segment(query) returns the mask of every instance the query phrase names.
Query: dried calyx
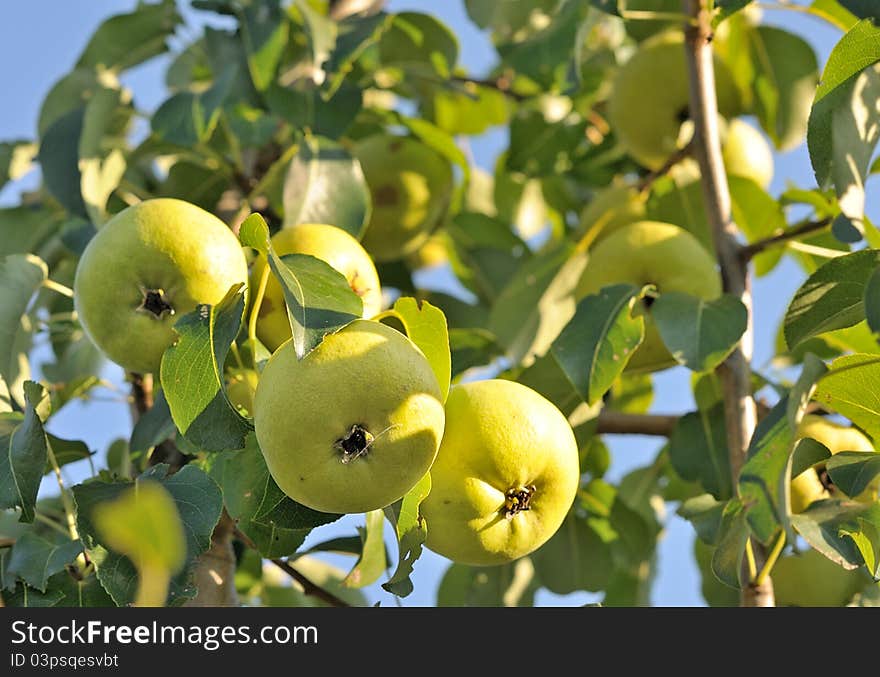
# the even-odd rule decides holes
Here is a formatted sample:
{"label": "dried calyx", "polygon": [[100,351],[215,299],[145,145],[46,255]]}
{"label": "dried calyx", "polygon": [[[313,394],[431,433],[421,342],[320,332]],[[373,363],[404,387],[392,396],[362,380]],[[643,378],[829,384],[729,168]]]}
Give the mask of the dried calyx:
{"label": "dried calyx", "polygon": [[366,454],[373,442],[375,438],[365,427],[360,424],[353,424],[345,436],[335,441],[334,445],[341,453],[341,460],[344,465]]}
{"label": "dried calyx", "polygon": [[506,519],[510,519],[519,512],[530,510],[530,502],[536,490],[535,485],[529,485],[524,487],[510,488],[505,495],[505,504],[503,512]]}
{"label": "dried calyx", "polygon": [[150,313],[157,318],[161,318],[166,314],[173,315],[175,311],[165,295],[164,289],[143,289],[143,299],[139,309]]}

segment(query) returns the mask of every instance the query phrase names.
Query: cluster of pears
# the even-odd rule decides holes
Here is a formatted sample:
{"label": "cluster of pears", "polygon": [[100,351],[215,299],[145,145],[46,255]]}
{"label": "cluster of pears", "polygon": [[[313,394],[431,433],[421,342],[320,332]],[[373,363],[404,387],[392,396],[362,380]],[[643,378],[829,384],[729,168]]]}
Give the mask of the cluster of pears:
{"label": "cluster of pears", "polygon": [[[257,335],[272,353],[261,373],[239,368],[227,373],[227,396],[242,413],[253,416],[255,432],[269,470],[279,487],[292,499],[317,511],[352,514],[386,507],[402,497],[430,470],[433,489],[421,508],[429,530],[428,547],[455,560],[473,564],[499,564],[522,556],[542,545],[558,529],[573,502],[579,480],[577,444],[567,420],[554,405],[524,385],[499,379],[454,385],[445,401],[438,381],[425,355],[405,334],[373,318],[382,308],[382,291],[372,256],[354,237],[330,224],[301,224],[278,232],[271,240],[277,253],[312,254],[340,272],[362,299],[364,317],[329,335],[301,360],[295,353],[280,286],[273,280],[268,284],[257,320]],[[147,199],[118,213],[99,230],[80,259],[74,286],[75,304],[84,329],[108,357],[129,371],[158,374],[164,350],[176,340],[174,322],[201,304],[217,304],[233,285],[249,283],[248,261],[238,241],[225,224],[204,210],[179,199]],[[259,280],[267,261],[259,255],[251,266],[250,281]],[[376,210],[366,232],[372,231],[381,212]]]}

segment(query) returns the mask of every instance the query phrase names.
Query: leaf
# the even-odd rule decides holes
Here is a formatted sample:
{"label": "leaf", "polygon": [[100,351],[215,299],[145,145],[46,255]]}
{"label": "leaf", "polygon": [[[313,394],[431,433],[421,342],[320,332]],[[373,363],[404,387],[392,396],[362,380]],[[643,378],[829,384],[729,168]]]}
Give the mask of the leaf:
{"label": "leaf", "polygon": [[60,210],[39,206],[17,206],[19,207],[0,208],[0,258],[13,254],[22,254],[37,250],[55,234],[61,225]]}
{"label": "leaf", "polygon": [[288,39],[289,25],[277,0],[258,0],[247,4],[242,8],[236,5],[242,41],[245,47],[250,74],[255,87],[261,91],[266,90],[273,80],[280,60]]}
{"label": "leaf", "polygon": [[111,549],[128,557],[138,570],[139,584],[134,606],[160,607],[165,605],[171,576],[185,565],[186,549],[184,529],[174,501],[170,494],[156,481],[140,481],[120,493],[117,497],[94,506],[91,515],[99,540]]}
{"label": "leaf", "polygon": [[154,399],[153,406],[138,418],[133,428],[129,443],[129,449],[133,452],[141,451],[146,452],[158,445],[173,435],[176,429],[164,391],[160,389]]}
{"label": "leaf", "polygon": [[804,356],[802,370],[793,388],[789,391],[786,415],[791,429],[796,430],[800,422],[803,413],[812,397],[818,381],[827,371],[827,367],[823,361],[810,352]]}
{"label": "leaf", "polygon": [[[59,467],[81,460],[89,458],[94,454],[84,442],[77,440],[70,440],[57,437],[47,432],[47,442],[55,457],[55,461]],[[47,474],[54,469],[51,462],[47,462],[43,474]]]}
{"label": "leaf", "polygon": [[125,148],[125,136],[133,110],[130,103],[130,94],[119,89],[100,88],[91,98],[85,107],[78,147],[80,178],[80,190],[89,218],[93,224],[102,225],[108,218],[106,207],[109,197],[117,187],[126,169]]}
{"label": "leaf", "polygon": [[605,589],[614,570],[614,562],[612,545],[613,539],[601,524],[601,520],[579,516],[571,510],[557,532],[539,549],[532,555],[535,571],[542,585],[555,594],[567,594],[582,590],[597,592]]}
{"label": "leaf", "polygon": [[281,284],[292,332],[293,344],[297,356],[300,360],[318,345],[326,334],[335,332],[362,315],[362,300],[352,290],[345,277],[322,260],[306,255],[292,254],[279,258],[270,245],[268,226],[260,214],[251,214],[241,225],[239,235],[242,244],[252,247],[268,257],[270,268]]}
{"label": "leaf", "polygon": [[540,586],[531,558],[525,557],[513,562],[498,566],[488,567],[477,567],[455,563],[448,568],[442,578],[437,591],[437,607],[531,607],[534,603],[535,594]]}
{"label": "leaf", "polygon": [[216,306],[201,304],[193,311],[179,318],[174,326],[178,339],[163,355],[160,370],[162,388],[175,424],[188,441],[203,450],[218,451],[243,448],[245,435],[251,428],[249,423],[230,403],[224,393],[222,369],[231,344],[238,334],[245,303],[241,285],[234,285]]}
{"label": "leaf", "polygon": [[841,451],[831,457],[826,464],[826,468],[834,485],[841,490],[848,496],[855,497],[862,493],[880,473],[880,453],[874,452],[848,451]]}
{"label": "leaf", "polygon": [[427,473],[402,499],[384,509],[384,513],[394,528],[398,543],[399,554],[397,567],[387,582],[381,585],[384,590],[399,597],[405,597],[413,592],[413,584],[410,578],[416,560],[420,557],[427,535],[427,524],[419,513],[419,506],[429,493],[431,488],[431,473]]}
{"label": "leaf", "polygon": [[836,0],[814,0],[807,10],[811,13],[827,21],[839,29],[845,32],[852,28],[859,21],[857,17],[847,10]]}
{"label": "leaf", "polygon": [[807,128],[810,107],[818,80],[818,66],[815,53],[809,43],[797,35],[779,28],[761,25],[749,31],[748,37],[752,63],[755,69],[753,84],[755,111],[762,126],[779,150],[788,150],[801,143]]}
{"label": "leaf", "polygon": [[238,528],[253,541],[260,553],[267,558],[283,557],[293,554],[300,546],[313,528],[337,520],[341,515],[318,512],[297,503],[285,495],[271,477],[255,436],[251,434],[247,437],[244,450],[220,453],[210,470],[210,475],[221,487],[227,512],[237,521]]}
{"label": "leaf", "polygon": [[[186,547],[185,564],[181,572],[172,578],[169,591],[168,605],[175,606],[196,595],[197,591],[192,579],[192,570],[198,557],[210,547],[212,533],[222,510],[222,495],[216,483],[200,469],[190,463],[171,476],[167,476],[168,466],[161,464],[152,467],[134,482],[157,481],[172,497],[184,528]],[[77,507],[77,527],[89,557],[95,563],[98,579],[118,606],[126,606],[135,599],[137,587],[137,569],[128,557],[111,551],[101,539],[92,518],[96,506],[115,499],[135,485],[129,481],[116,481],[112,482],[92,481],[74,486],[72,490]]]}
{"label": "leaf", "polygon": [[113,607],[114,603],[104,590],[94,575],[90,575],[83,580],[78,580],[66,572],[59,572],[48,579],[45,594],[25,584],[19,584],[13,594],[4,594],[4,602],[8,607],[21,608],[38,608],[45,607],[76,608]]}
{"label": "leaf", "polygon": [[17,538],[10,554],[5,574],[12,578],[12,582],[17,577],[30,586],[45,593],[49,577],[61,571],[82,552],[81,542],[68,539],[50,541],[32,531],[27,531]]}
{"label": "leaf", "polygon": [[359,59],[361,55],[378,41],[389,25],[392,20],[391,16],[383,13],[379,13],[371,16],[352,16],[338,23],[338,32],[334,49],[324,67],[325,72],[329,75],[324,84],[324,90],[322,97],[326,100],[332,97],[343,83],[347,75],[353,70],[355,62]]}
{"label": "leaf", "polygon": [[442,78],[450,77],[456,64],[458,53],[458,44],[455,35],[447,26],[431,15],[413,12],[402,12],[393,16],[391,23],[379,42],[379,57],[384,67],[397,67],[418,72],[426,71],[431,72]]}
{"label": "leaf", "polygon": [[587,296],[579,303],[573,318],[552,345],[549,353],[560,367],[585,403],[592,404],[600,398],[623,371],[629,359],[644,337],[644,319],[640,316],[632,316],[632,310],[645,291],[631,285],[614,285],[603,289],[597,294]]}
{"label": "leaf", "polygon": [[35,506],[39,487],[47,461],[47,444],[42,422],[35,408],[46,396],[45,388],[36,383],[29,381],[24,384],[24,390],[26,403],[24,415],[13,413],[0,414],[0,491],[0,509],[21,508],[20,522],[33,522],[35,515]]}
{"label": "leaf", "polygon": [[747,520],[747,512],[742,503],[736,499],[732,499],[725,507],[721,522],[718,545],[713,554],[711,565],[711,570],[720,581],[731,588],[740,589],[741,585],[740,576],[746,543],[749,537],[749,524]]}
{"label": "leaf", "polygon": [[863,19],[868,18],[873,18],[876,24],[880,24],[880,9],[873,0],[837,0],[840,4],[856,16]]}
{"label": "leaf", "polygon": [[23,140],[0,143],[0,190],[10,181],[16,181],[31,170],[33,161],[36,155],[37,149],[36,144]]}
{"label": "leaf", "polygon": [[683,502],[676,513],[691,523],[699,539],[708,545],[713,545],[717,543],[723,514],[727,504],[717,500],[709,494],[701,494]]}
{"label": "leaf", "polygon": [[784,331],[786,342],[790,349],[809,338],[833,330],[852,326],[865,319],[864,293],[867,283],[880,264],[880,250],[862,250],[832,259],[819,268],[797,291],[786,312],[784,323]]}
{"label": "leaf", "polygon": [[860,73],[880,59],[880,28],[875,27],[868,19],[859,22],[839,41],[830,54],[817,90],[810,115],[807,139],[811,161],[819,187],[826,187],[831,179],[834,156],[833,122],[835,111],[839,106],[845,105],[853,83]]}
{"label": "leaf", "polygon": [[732,496],[732,483],[723,404],[716,404],[711,409],[688,413],[678,419],[669,441],[669,456],[673,467],[680,477],[686,480],[698,482],[702,488],[720,500],[726,500]]}
{"label": "leaf", "polygon": [[503,355],[504,351],[490,332],[480,329],[453,329],[449,329],[449,339],[451,354],[451,376],[455,379],[471,368],[487,365]]}
{"label": "leaf", "polygon": [[853,531],[843,528],[841,530],[841,535],[850,537],[856,545],[863,559],[868,572],[875,581],[880,581],[880,525],[880,521],[871,522],[859,516],[857,520],[859,531]]}
{"label": "leaf", "polygon": [[176,9],[175,3],[170,0],[163,0],[153,4],[140,4],[132,13],[115,15],[104,21],[94,33],[77,61],[77,67],[99,70],[104,69],[118,72],[130,68],[167,51],[166,39],[172,35],[181,18]]}
{"label": "leaf", "polygon": [[0,301],[0,378],[6,382],[10,395],[16,400],[22,403],[22,382],[30,376],[25,346],[28,333],[24,318],[33,296],[48,277],[48,268],[43,260],[30,254],[16,254],[0,259],[0,287],[3,291]]}
{"label": "leaf", "polygon": [[510,106],[504,94],[496,90],[471,83],[465,83],[462,91],[446,86],[434,88],[426,112],[435,125],[449,134],[480,135],[491,127],[506,124],[510,113]]}
{"label": "leaf", "polygon": [[829,371],[818,383],[814,399],[824,406],[845,416],[875,439],[880,439],[880,356],[871,354],[860,354],[856,353],[835,359]]}
{"label": "leaf", "polygon": [[214,131],[220,118],[222,105],[229,96],[237,74],[237,65],[233,63],[227,66],[209,89],[198,93],[190,92],[182,92],[174,94],[161,104],[151,118],[152,130],[159,138],[176,145],[186,147],[195,146],[208,140]]}
{"label": "leaf", "polygon": [[851,535],[862,532],[861,524],[862,520],[880,529],[880,503],[867,504],[849,501],[824,500],[814,503],[806,511],[792,516],[792,524],[809,544],[828,558],[846,569],[856,569],[864,562],[858,542]]}
{"label": "leaf", "polygon": [[[754,181],[740,176],[730,175],[728,179],[730,185],[733,219],[750,243],[784,230],[787,226],[783,206]],[[757,275],[762,276],[771,271],[781,259],[785,251],[784,247],[775,247],[761,252],[754,257],[755,268]]]}
{"label": "leaf", "polygon": [[288,169],[283,188],[284,227],[290,227],[302,223],[321,223],[337,226],[359,239],[366,228],[372,208],[370,194],[359,162],[341,145],[328,139],[305,136]]}
{"label": "leaf", "polygon": [[88,213],[81,192],[81,175],[79,165],[79,141],[82,130],[85,111],[85,107],[79,107],[66,113],[53,122],[42,136],[39,154],[39,160],[46,189],[66,209],[73,215],[88,218]]}
{"label": "leaf", "polygon": [[449,390],[451,378],[451,357],[449,343],[449,338],[445,316],[441,310],[426,301],[419,301],[411,297],[402,297],[396,301],[392,309],[381,315],[377,319],[388,316],[393,316],[401,322],[409,339],[420,349],[427,359],[437,379],[444,403]]}
{"label": "leaf", "polygon": [[747,459],[741,470],[739,481],[739,495],[745,508],[749,524],[755,536],[763,543],[768,543],[777,532],[780,526],[786,527],[789,501],[788,491],[790,468],[790,459],[794,444],[794,430],[789,423],[787,414],[788,398],[784,396],[757,425],[748,449]]}
{"label": "leaf", "polygon": [[366,523],[364,527],[357,527],[362,541],[362,550],[357,562],[345,578],[343,582],[347,587],[362,588],[376,581],[381,575],[387,566],[386,555],[383,539],[384,515],[383,510],[379,509],[366,513]]}
{"label": "leaf", "polygon": [[736,297],[726,294],[711,302],[678,291],[659,295],[651,307],[651,315],[655,321],[662,339],[676,361],[694,371],[700,372],[711,371],[724,361],[739,341],[746,328],[748,316],[745,306]]}
{"label": "leaf", "polygon": [[876,334],[880,333],[880,267],[877,267],[868,279],[864,291],[863,302],[867,323],[872,332]]}

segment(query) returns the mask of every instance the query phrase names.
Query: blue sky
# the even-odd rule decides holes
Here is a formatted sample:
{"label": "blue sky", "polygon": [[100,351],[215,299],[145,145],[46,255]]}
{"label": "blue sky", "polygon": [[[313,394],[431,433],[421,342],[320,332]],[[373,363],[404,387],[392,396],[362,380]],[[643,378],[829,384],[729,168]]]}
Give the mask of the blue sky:
{"label": "blue sky", "polygon": [[[90,35],[104,17],[133,9],[135,0],[30,0],[5,4],[0,30],[0,91],[4,92],[4,106],[0,107],[0,140],[34,137],[39,105],[52,84],[72,66]],[[659,571],[652,602],[663,605],[700,605],[699,580],[691,553],[693,529],[670,512],[668,526],[660,547]],[[131,425],[127,406],[119,392],[104,390],[90,404],[71,404],[52,421],[51,431],[58,435],[83,439],[92,449],[104,450],[115,437],[128,437]],[[787,303],[803,279],[803,272],[787,259],[771,274],[754,282],[755,364],[760,368],[772,357],[774,336]],[[433,13],[455,30],[460,42],[460,62],[476,75],[485,74],[495,61],[490,39],[467,20],[463,0],[390,0],[390,10],[410,9]],[[799,33],[813,45],[823,65],[840,32],[821,21],[798,12],[766,12],[766,21]],[[164,99],[163,76],[168,57],[159,58],[124,75],[122,82],[133,90],[137,109],[151,111]],[[654,410],[674,414],[692,409],[688,372],[679,367],[656,375]],[[632,469],[650,462],[661,443],[656,439],[632,436],[609,438],[614,459],[610,474],[613,481]],[[437,583],[449,562],[428,552],[415,566],[415,592],[403,602],[404,606],[433,604]],[[778,194],[789,180],[806,188],[814,183],[805,146],[776,157],[776,172],[770,192]],[[506,146],[506,132],[496,129],[471,143],[476,163],[491,169],[496,155]],[[309,540],[316,543],[342,533],[350,536],[363,517],[350,516],[332,526],[320,528]],[[582,604],[597,597],[584,593],[560,597],[542,591],[536,602],[543,604]],[[191,37],[209,14],[185,10],[189,27],[180,34]],[[372,600],[393,605],[393,598],[374,585],[366,591]],[[14,204],[19,186],[7,186],[0,194],[0,205]],[[108,363],[104,376],[121,386],[122,371]],[[87,469],[74,467],[66,471],[69,481],[79,481]],[[880,222],[876,201],[871,212],[875,222]],[[20,185],[32,185],[36,177],[30,176]],[[346,566],[352,561],[338,558],[339,565]],[[868,190],[876,189],[876,177]]]}

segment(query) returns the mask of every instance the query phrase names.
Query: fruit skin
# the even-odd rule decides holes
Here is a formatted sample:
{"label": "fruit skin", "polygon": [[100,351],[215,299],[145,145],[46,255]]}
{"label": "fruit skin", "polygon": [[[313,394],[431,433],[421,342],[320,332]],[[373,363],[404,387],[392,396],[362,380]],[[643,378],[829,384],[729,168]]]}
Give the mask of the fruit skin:
{"label": "fruit skin", "polygon": [[[680,132],[682,123],[688,116],[689,90],[683,36],[680,32],[669,32],[656,35],[642,43],[637,52],[619,70],[614,79],[608,110],[611,126],[624,149],[638,162],[649,169],[659,169],[681,145]],[[719,113],[727,117],[739,112],[740,97],[730,71],[720,59],[714,61]]]}
{"label": "fruit skin", "polygon": [[241,413],[246,416],[252,416],[254,396],[259,379],[259,375],[254,369],[237,368],[230,371],[227,377],[226,392],[227,397],[231,404]]}
{"label": "fruit skin", "polygon": [[[834,454],[844,451],[875,451],[874,447],[870,440],[858,429],[838,424],[822,416],[807,414],[801,421],[798,428],[798,438],[809,437],[823,444]],[[790,496],[792,513],[796,514],[804,511],[812,502],[830,497],[830,493],[821,482],[819,474],[825,467],[821,465],[809,468],[791,480]],[[880,480],[874,480],[855,500],[866,502],[872,502],[877,499]]]}
{"label": "fruit skin", "polygon": [[644,220],[646,211],[645,198],[636,187],[624,185],[612,185],[598,191],[581,212],[578,234],[589,238],[589,243],[594,244],[622,227],[632,223]]}
{"label": "fruit skin", "polygon": [[864,588],[867,581],[860,571],[847,570],[828,559],[816,550],[811,549],[798,555],[791,555],[780,558],[773,567],[771,574],[777,606],[828,607],[841,607],[846,605],[854,595]]}
{"label": "fruit skin", "polygon": [[[444,430],[444,413],[439,384],[424,355],[406,336],[382,323],[358,319],[336,333],[326,336],[320,345],[300,361],[290,340],[282,345],[272,356],[261,373],[254,401],[256,435],[269,470],[279,487],[293,500],[319,511],[335,513],[358,513],[385,507],[400,498],[426,474],[436,455]],[[357,424],[375,438],[362,455],[344,461],[345,456],[339,444]]]}
{"label": "fruit skin", "polygon": [[360,162],[372,197],[372,214],[361,244],[376,261],[387,261],[399,259],[414,251],[424,242],[447,208],[452,186],[452,172],[449,163],[434,151],[412,138],[380,134],[367,137],[356,144],[352,152]]}
{"label": "fruit skin", "polygon": [[[559,529],[574,500],[579,482],[578,452],[573,432],[564,416],[553,404],[531,389],[516,382],[495,379],[456,385],[451,389],[446,405],[446,430],[438,456],[431,470],[432,490],[420,508],[428,528],[426,547],[454,561],[474,565],[494,565],[512,561],[537,549]],[[504,517],[508,490],[520,490],[532,486],[534,490],[529,499],[529,509]]]}
{"label": "fruit skin", "polygon": [[[79,261],[74,282],[74,304],[83,328],[95,344],[112,360],[130,372],[158,373],[163,352],[177,337],[171,326],[199,304],[217,304],[233,284],[247,283],[247,262],[238,240],[222,221],[203,209],[178,199],[160,198],[145,201],[127,208],[110,219],[91,240]],[[163,301],[172,307],[173,313],[165,311],[158,316],[143,307],[146,290],[161,290]]]}
{"label": "fruit skin", "polygon": [[722,148],[723,161],[728,174],[749,178],[766,190],[772,182],[774,170],[774,160],[771,148],[761,133],[752,126],[740,119],[732,119],[727,126],[727,131]]}
{"label": "fruit skin", "polygon": [[[279,231],[272,238],[272,247],[279,256],[295,253],[310,255],[325,261],[345,277],[354,291],[361,297],[363,304],[363,318],[369,318],[380,312],[382,305],[382,294],[379,276],[371,259],[359,242],[347,232],[334,226],[325,224],[300,224]],[[270,276],[260,309],[257,324],[257,336],[270,351],[274,350],[292,336],[281,285],[274,276]],[[255,260],[251,275],[251,287],[254,291],[267,264],[265,256],[261,255]]]}
{"label": "fruit skin", "polygon": [[[654,284],[660,294],[673,291],[689,293],[704,299],[713,299],[721,294],[721,285],[714,259],[693,235],[675,225],[651,221],[641,221],[620,228],[601,240],[590,252],[590,258],[574,292],[577,299],[597,292],[603,287],[615,284],[628,283],[640,286]],[[645,339],[630,359],[627,371],[656,371],[676,364],[663,342],[650,316],[646,315]]]}

